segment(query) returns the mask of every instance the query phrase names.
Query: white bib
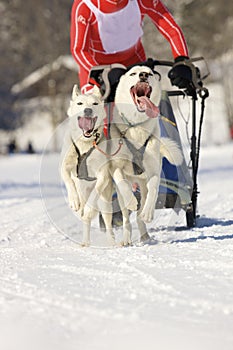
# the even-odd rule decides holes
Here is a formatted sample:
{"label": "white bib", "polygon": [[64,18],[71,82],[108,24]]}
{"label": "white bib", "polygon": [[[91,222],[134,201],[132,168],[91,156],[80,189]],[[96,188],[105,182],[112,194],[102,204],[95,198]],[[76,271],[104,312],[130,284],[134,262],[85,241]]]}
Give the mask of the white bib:
{"label": "white bib", "polygon": [[110,54],[126,50],[135,45],[139,39],[143,34],[141,26],[141,15],[137,0],[128,0],[128,3],[125,8],[113,13],[104,13],[97,8],[90,0],[85,0],[86,5],[88,6],[91,11],[95,14],[98,24],[99,33],[102,45],[106,53]]}

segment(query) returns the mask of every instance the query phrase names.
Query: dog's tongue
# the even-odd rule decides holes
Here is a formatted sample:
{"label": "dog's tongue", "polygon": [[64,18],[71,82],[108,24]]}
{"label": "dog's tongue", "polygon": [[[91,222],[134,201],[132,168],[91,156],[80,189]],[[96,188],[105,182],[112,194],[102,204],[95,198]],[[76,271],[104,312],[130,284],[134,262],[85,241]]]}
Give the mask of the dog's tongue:
{"label": "dog's tongue", "polygon": [[98,117],[89,117],[85,116],[83,117],[79,117],[78,120],[78,124],[79,126],[83,131],[86,134],[90,133],[93,129],[94,129],[97,118]]}
{"label": "dog's tongue", "polygon": [[139,103],[140,107],[141,110],[145,110],[146,115],[150,118],[157,118],[160,113],[160,111],[158,107],[152,103],[152,102],[149,98],[145,96],[140,96],[142,97],[138,97],[137,99]]}

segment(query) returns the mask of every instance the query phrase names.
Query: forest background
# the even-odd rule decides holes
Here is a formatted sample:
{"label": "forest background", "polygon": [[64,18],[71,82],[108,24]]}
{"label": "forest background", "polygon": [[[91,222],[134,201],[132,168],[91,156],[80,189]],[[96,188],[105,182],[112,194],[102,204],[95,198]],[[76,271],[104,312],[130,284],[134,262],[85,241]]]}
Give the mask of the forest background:
{"label": "forest background", "polygon": [[[70,25],[70,14],[73,1],[61,0],[0,0],[0,14],[1,18],[0,25],[1,48],[0,63],[0,97],[1,101],[0,108],[0,130],[15,130],[25,122],[23,105],[19,103],[33,97],[53,95],[69,95],[73,85],[77,80],[77,73],[73,70],[59,69],[58,73],[52,78],[49,74],[39,86],[29,89],[17,88],[24,79],[44,67],[52,66],[60,57],[66,57],[70,55],[69,39]],[[170,10],[185,34],[189,49],[190,57],[204,56],[208,63],[211,73],[208,82],[216,82],[222,86],[224,93],[224,98],[229,124],[233,124],[233,97],[231,93],[233,82],[233,49],[232,44],[233,22],[233,2],[213,0],[164,0],[165,4]],[[172,59],[171,50],[169,44],[157,30],[147,17],[144,26],[144,44],[148,57],[168,60]],[[53,90],[55,84],[58,88]]]}

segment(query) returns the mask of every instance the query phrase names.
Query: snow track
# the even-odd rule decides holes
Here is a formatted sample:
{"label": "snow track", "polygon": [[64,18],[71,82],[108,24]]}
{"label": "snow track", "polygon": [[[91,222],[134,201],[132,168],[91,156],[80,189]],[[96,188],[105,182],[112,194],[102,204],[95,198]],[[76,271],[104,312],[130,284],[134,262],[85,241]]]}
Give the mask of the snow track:
{"label": "snow track", "polygon": [[[152,238],[151,244],[126,248],[103,249],[99,246],[88,248],[81,248],[58,231],[58,227],[51,222],[51,212],[59,212],[58,219],[63,211],[63,205],[59,200],[56,184],[48,176],[43,183],[49,206],[46,210],[41,199],[39,177],[41,156],[37,155],[23,155],[1,158],[0,233],[0,348],[6,350],[73,350],[138,349],[181,350],[194,349],[207,350],[232,349],[233,343],[232,327],[233,321],[233,195],[232,187],[233,171],[233,152],[232,143],[218,147],[207,147],[202,150],[199,178],[200,195],[198,200],[200,216],[197,227],[191,230],[184,230],[185,219],[183,214],[176,215],[170,210],[156,211],[155,221],[149,227]],[[62,228],[81,231],[79,224],[75,227],[75,216],[70,223],[64,222]],[[64,211],[64,217],[57,221],[58,226],[71,217]],[[52,163],[53,156],[48,156],[49,163],[55,165],[56,161]],[[92,229],[98,234],[96,226]]]}

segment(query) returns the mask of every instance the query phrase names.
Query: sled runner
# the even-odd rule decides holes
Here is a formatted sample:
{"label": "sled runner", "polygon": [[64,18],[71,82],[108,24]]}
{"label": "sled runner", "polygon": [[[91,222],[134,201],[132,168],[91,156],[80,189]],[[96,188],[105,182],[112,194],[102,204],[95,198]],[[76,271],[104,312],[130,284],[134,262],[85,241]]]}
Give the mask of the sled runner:
{"label": "sled runner", "polygon": [[[184,63],[191,68],[192,74],[192,80],[186,88],[169,91],[163,91],[161,101],[159,106],[161,115],[160,119],[161,135],[169,137],[178,143],[182,150],[182,144],[177,126],[176,120],[171,106],[170,99],[177,96],[186,97],[191,101],[191,126],[190,149],[190,168],[185,159],[181,166],[177,167],[170,164],[165,158],[163,162],[158,199],[157,198],[156,209],[163,208],[173,208],[174,210],[183,209],[186,214],[187,227],[194,227],[196,223],[197,211],[198,186],[197,181],[202,126],[204,115],[205,101],[209,94],[207,89],[203,85],[203,81],[209,74],[208,68],[203,57],[190,59]],[[145,62],[142,62],[128,67],[118,64],[107,65],[93,67],[90,74],[90,82],[94,82],[99,85],[108,113],[108,121],[106,129],[106,136],[110,137],[110,129],[112,113],[112,105],[114,101],[115,91],[121,76],[132,67],[138,65],[144,65],[148,66],[156,73],[160,75],[156,70],[156,66],[172,67],[175,62],[149,59]],[[200,61],[204,62],[208,72],[202,77],[199,69],[193,63]],[[201,103],[201,113],[198,126],[197,103]],[[137,190],[135,194],[140,199],[140,194]],[[175,64],[185,64],[182,62]]]}

